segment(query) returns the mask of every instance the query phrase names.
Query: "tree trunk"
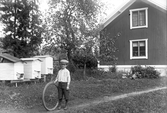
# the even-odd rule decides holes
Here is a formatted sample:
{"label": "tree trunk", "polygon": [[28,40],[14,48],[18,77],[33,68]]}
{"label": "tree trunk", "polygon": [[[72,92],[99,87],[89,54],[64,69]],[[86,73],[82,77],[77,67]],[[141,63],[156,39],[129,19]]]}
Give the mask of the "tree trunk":
{"label": "tree trunk", "polygon": [[67,56],[70,64],[71,62],[72,64],[71,55],[71,50],[69,50],[71,49],[67,50]]}
{"label": "tree trunk", "polygon": [[83,77],[85,81],[86,78],[86,65],[87,59],[87,55],[85,55],[85,59],[84,66]]}
{"label": "tree trunk", "polygon": [[85,81],[86,77],[86,63],[84,63],[84,67],[83,74],[83,78]]}

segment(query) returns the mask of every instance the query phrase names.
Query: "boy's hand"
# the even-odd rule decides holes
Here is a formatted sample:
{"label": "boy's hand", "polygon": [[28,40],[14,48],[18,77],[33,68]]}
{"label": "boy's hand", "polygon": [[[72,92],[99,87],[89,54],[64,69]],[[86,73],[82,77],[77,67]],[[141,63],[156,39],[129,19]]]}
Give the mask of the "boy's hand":
{"label": "boy's hand", "polygon": [[67,90],[69,90],[69,86],[67,86]]}
{"label": "boy's hand", "polygon": [[58,82],[56,81],[55,79],[54,83]]}
{"label": "boy's hand", "polygon": [[54,83],[58,88],[58,81],[55,80]]}

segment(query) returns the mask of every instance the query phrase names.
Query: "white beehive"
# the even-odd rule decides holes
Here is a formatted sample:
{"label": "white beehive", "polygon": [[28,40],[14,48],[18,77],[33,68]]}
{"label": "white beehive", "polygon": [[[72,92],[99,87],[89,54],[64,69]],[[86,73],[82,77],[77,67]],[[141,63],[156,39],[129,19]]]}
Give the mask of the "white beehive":
{"label": "white beehive", "polygon": [[39,58],[41,61],[41,74],[53,74],[53,57],[52,57],[49,55],[45,55],[41,56],[36,56],[33,58]]}
{"label": "white beehive", "polygon": [[24,64],[24,78],[27,79],[32,79],[41,78],[41,60],[37,58],[21,58],[21,61],[22,59],[25,63]]}
{"label": "white beehive", "polygon": [[8,54],[0,54],[0,80],[20,80],[24,79],[24,67],[23,63],[21,59],[15,57]]}

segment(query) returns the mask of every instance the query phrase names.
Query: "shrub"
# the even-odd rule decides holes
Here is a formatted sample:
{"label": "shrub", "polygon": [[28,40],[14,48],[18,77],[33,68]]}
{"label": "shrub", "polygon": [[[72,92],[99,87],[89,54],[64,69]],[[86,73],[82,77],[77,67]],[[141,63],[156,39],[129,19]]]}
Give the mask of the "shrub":
{"label": "shrub", "polygon": [[72,81],[73,80],[79,80],[79,81],[84,79],[83,76],[83,70],[79,69],[75,69],[77,70],[73,73],[70,73]]}
{"label": "shrub", "polygon": [[90,54],[89,54],[86,56],[78,54],[77,54],[75,55],[74,55],[72,59],[74,63],[75,67],[80,68],[78,69],[83,69],[84,68],[85,60],[86,62],[86,68],[89,69],[93,69],[97,68],[97,63],[98,65],[97,59],[94,57],[96,56],[94,56]]}
{"label": "shrub", "polygon": [[57,75],[58,72],[60,68],[59,65],[55,65],[53,71],[53,73]]}
{"label": "shrub", "polygon": [[160,74],[159,72],[155,70],[155,68],[150,66],[146,67],[143,67],[139,65],[137,66],[131,67],[131,71],[133,76],[135,74],[137,78],[158,78]]}
{"label": "shrub", "polygon": [[107,74],[108,73],[102,70],[92,69],[87,69],[86,72],[86,77],[85,79],[83,73],[83,69],[76,69],[75,73],[72,73],[71,76],[72,80],[83,80],[87,79],[86,80],[90,78],[99,79],[104,79],[108,77]]}
{"label": "shrub", "polygon": [[95,69],[91,70],[90,69],[89,73],[87,73],[89,77],[92,77],[98,79],[121,79],[122,77],[122,73],[116,72],[117,73],[110,72],[112,71],[107,71]]}
{"label": "shrub", "polygon": [[87,75],[88,77],[92,77],[95,78],[100,79],[104,77],[106,73],[104,70],[92,69],[88,69],[87,71]]}
{"label": "shrub", "polygon": [[117,72],[117,68],[116,65],[111,66],[113,67],[109,67],[109,72],[116,73]]}
{"label": "shrub", "polygon": [[67,68],[70,72],[71,73],[75,73],[76,69],[76,68],[73,63],[69,63],[67,67]]}
{"label": "shrub", "polygon": [[158,78],[160,74],[159,72],[155,70],[155,68],[148,66],[150,67],[146,67],[145,71],[146,71],[145,77],[148,78]]}

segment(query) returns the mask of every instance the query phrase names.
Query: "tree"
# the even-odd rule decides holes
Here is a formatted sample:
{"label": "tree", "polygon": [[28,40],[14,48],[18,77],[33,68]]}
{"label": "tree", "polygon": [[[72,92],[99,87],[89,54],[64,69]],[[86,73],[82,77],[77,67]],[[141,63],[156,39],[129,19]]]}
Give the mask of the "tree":
{"label": "tree", "polygon": [[0,4],[1,4],[0,8],[1,14],[1,18],[2,22],[5,26],[4,30],[5,34],[5,38],[3,40],[3,47],[8,53],[12,54],[17,57],[29,57],[38,54],[39,48],[42,41],[41,35],[43,31],[43,29],[41,25],[40,13],[38,9],[37,1],[35,0],[1,0]]}
{"label": "tree", "polygon": [[118,58],[116,57],[114,53],[118,51],[118,50],[115,45],[115,43],[117,39],[121,34],[119,33],[112,37],[111,38],[110,32],[105,29],[104,28],[102,32],[101,30],[99,42],[100,43],[99,46],[100,52],[98,57],[101,61],[108,62],[112,62],[113,64],[114,66],[115,64],[115,60],[116,62]]}
{"label": "tree", "polygon": [[53,46],[56,45],[56,47],[60,47],[62,49],[66,50],[69,61],[71,62],[71,57],[75,50],[84,44],[85,41],[89,40],[94,39],[96,34],[94,32],[98,25],[98,15],[100,10],[100,6],[98,2],[95,0],[50,0],[49,5],[50,3],[50,9],[48,13],[48,17],[46,19],[45,24],[46,30],[45,37],[45,41],[49,44]]}

